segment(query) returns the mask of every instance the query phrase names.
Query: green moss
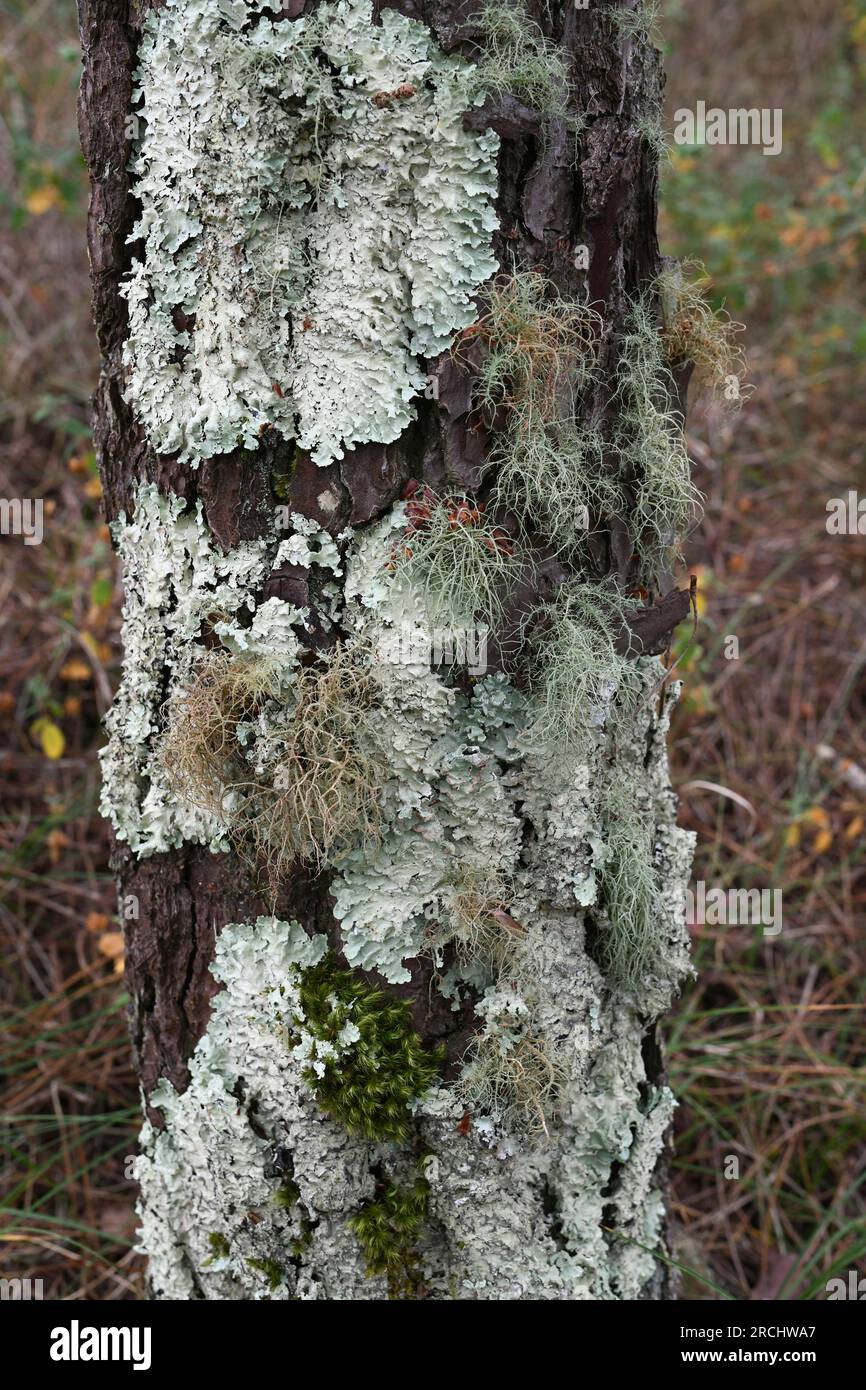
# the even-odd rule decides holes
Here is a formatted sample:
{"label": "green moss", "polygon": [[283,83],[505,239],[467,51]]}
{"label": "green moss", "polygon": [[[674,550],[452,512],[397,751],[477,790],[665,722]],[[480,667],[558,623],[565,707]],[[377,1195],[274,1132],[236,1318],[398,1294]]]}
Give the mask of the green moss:
{"label": "green moss", "polygon": [[296,1183],[291,1179],[286,1179],[280,1186],[275,1193],[273,1199],[274,1205],[283,1209],[289,1209],[300,1199],[300,1189]]}
{"label": "green moss", "polygon": [[306,1215],[301,1215],[300,1220],[300,1233],[296,1240],[292,1242],[291,1251],[293,1259],[299,1260],[311,1243],[315,1223]]}
{"label": "green moss", "polygon": [[[352,972],[338,968],[333,954],[301,974],[299,989],[302,1017],[295,1022],[316,1040],[338,1050],[335,1057],[325,1049],[319,1059],[314,1044],[304,1076],[322,1108],[350,1132],[370,1139],[401,1141],[408,1135],[409,1104],[430,1089],[441,1064],[441,1051],[426,1050],[412,1026],[409,1004],[363,982]],[[354,1032],[354,1040],[345,1041]]]}
{"label": "green moss", "polygon": [[209,1264],[218,1259],[228,1258],[230,1251],[230,1246],[227,1238],[223,1233],[215,1231],[208,1234],[208,1243],[213,1253],[209,1260],[204,1263]]}
{"label": "green moss", "polygon": [[418,1298],[420,1283],[416,1246],[428,1211],[429,1183],[421,1177],[412,1186],[400,1186],[391,1182],[377,1200],[366,1204],[348,1221],[364,1253],[368,1277],[386,1275],[390,1298]]}
{"label": "green moss", "polygon": [[246,1262],[248,1267],[262,1274],[267,1280],[269,1289],[274,1292],[284,1281],[285,1271],[279,1263],[271,1259],[248,1258]]}

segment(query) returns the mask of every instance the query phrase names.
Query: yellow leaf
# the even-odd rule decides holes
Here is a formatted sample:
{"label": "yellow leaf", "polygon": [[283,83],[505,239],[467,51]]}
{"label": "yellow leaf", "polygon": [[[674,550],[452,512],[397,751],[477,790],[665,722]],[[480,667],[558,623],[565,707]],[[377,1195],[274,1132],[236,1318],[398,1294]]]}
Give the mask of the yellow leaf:
{"label": "yellow leaf", "polygon": [[813,849],[815,853],[822,854],[830,847],[833,841],[833,834],[831,830],[821,830],[816,837],[813,844]]}
{"label": "yellow leaf", "polygon": [[847,840],[852,840],[860,836],[864,829],[866,822],[862,816],[856,816],[848,825],[844,833]]}
{"label": "yellow leaf", "polygon": [[800,819],[805,822],[819,827],[825,829],[830,825],[829,817],[825,809],[819,805],[813,805],[801,814]]}
{"label": "yellow leaf", "polygon": [[46,840],[50,861],[55,866],[59,863],[63,850],[71,843],[69,837],[57,827],[49,832]]}
{"label": "yellow leaf", "polygon": [[784,843],[787,848],[796,848],[799,844],[801,836],[800,826],[796,822],[787,826],[784,835]]}
{"label": "yellow leaf", "polygon": [[114,963],[115,972],[120,974],[123,970],[123,936],[121,931],[106,931],[99,937],[97,945],[100,952]]}
{"label": "yellow leaf", "polygon": [[25,207],[32,215],[40,216],[52,209],[61,205],[61,199],[58,189],[52,184],[46,183],[33,190],[25,199]]}
{"label": "yellow leaf", "polygon": [[61,728],[51,720],[45,717],[40,717],[32,723],[30,730],[31,736],[38,741],[46,757],[52,760],[60,759],[65,749],[65,736]]}
{"label": "yellow leaf", "polygon": [[80,682],[91,680],[92,672],[90,665],[80,657],[73,657],[60,668],[59,674],[62,680]]}
{"label": "yellow leaf", "polygon": [[92,911],[87,914],[85,921],[85,927],[87,931],[94,933],[105,933],[109,926],[109,918],[106,914],[95,911]]}

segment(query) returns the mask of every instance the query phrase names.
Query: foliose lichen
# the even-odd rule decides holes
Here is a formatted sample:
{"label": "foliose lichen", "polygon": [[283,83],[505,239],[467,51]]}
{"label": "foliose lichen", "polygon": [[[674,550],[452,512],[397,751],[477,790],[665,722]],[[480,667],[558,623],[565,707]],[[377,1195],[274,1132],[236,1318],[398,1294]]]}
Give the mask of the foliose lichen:
{"label": "foliose lichen", "polygon": [[442,52],[425,26],[386,8],[374,25],[371,0],[337,0],[291,22],[274,19],[263,0],[170,0],[145,19],[135,100],[142,133],[131,168],[143,212],[129,239],[145,247],[124,288],[131,318],[126,346],[127,394],[156,449],[193,463],[240,446],[254,448],[268,425],[327,464],[361,441],[395,441],[414,416],[412,399],[425,385],[422,359],[434,357],[474,318],[472,295],[496,268],[492,253],[498,136],[463,130],[463,114],[483,98],[472,65]]}

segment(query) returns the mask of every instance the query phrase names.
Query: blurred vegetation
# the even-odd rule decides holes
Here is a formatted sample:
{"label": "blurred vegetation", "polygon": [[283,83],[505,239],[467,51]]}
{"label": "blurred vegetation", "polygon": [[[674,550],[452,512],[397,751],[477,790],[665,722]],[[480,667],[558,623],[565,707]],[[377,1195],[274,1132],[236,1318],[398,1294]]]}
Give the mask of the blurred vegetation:
{"label": "blurred vegetation", "polygon": [[[785,147],[777,158],[743,147],[673,147],[662,175],[662,246],[669,255],[702,260],[714,278],[713,298],[748,326],[749,379],[757,386],[735,421],[707,402],[692,405],[688,443],[708,510],[686,558],[699,581],[699,630],[682,630],[671,658],[686,685],[672,731],[672,755],[683,823],[699,833],[694,878],[721,887],[784,889],[784,930],[774,939],[751,927],[694,927],[697,981],[687,986],[668,1030],[669,1070],[679,1101],[674,1182],[676,1253],[690,1298],[822,1297],[826,1279],[864,1262],[864,908],[866,744],[863,537],[827,537],[826,500],[865,485],[864,312],[866,0],[760,0],[699,5],[668,3],[659,24],[668,73],[668,129],[679,106],[783,107]],[[98,365],[89,317],[84,225],[86,186],[76,133],[77,39],[73,0],[0,1],[0,493],[45,498],[46,538],[41,547],[3,538],[0,722],[5,737],[0,815],[0,937],[12,969],[0,988],[1,1061],[6,1090],[0,1141],[3,1274],[43,1277],[47,1297],[140,1297],[140,1260],[132,1253],[134,1185],[125,1175],[137,1128],[137,1091],[126,1034],[121,941],[104,827],[96,813],[99,724],[119,675],[119,594],[89,434],[89,398]]]}

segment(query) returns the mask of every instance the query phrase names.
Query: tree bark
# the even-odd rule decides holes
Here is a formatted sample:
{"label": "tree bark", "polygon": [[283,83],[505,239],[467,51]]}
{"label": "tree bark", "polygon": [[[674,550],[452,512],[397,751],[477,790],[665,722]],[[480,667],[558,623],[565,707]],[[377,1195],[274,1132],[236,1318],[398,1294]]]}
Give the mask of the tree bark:
{"label": "tree bark", "polygon": [[[431,676],[461,700],[462,720],[409,695],[403,716],[423,745],[417,797],[404,811],[421,840],[433,826],[430,854],[484,859],[478,828],[489,814],[490,852],[509,855],[508,892],[486,907],[520,946],[499,971],[455,970],[455,941],[429,931],[442,912],[442,885],[416,891],[415,914],[396,948],[390,923],[364,937],[348,909],[368,889],[363,858],[388,855],[381,912],[423,872],[407,869],[406,838],[367,843],[359,869],[299,858],[273,889],[246,855],[190,841],[151,851],[117,839],[114,862],[125,925],[133,1045],[147,1107],[139,1171],[143,1235],[155,1296],[190,1298],[610,1299],[672,1297],[664,1193],[670,1112],[657,1024],[686,966],[682,903],[691,842],[676,826],[663,742],[672,694],[654,660],[689,607],[682,593],[631,611],[629,653],[642,693],[616,731],[603,720],[575,778],[570,760],[528,753],[519,736],[535,653],[520,619],[557,594],[577,566],[538,535],[505,614],[490,629],[491,668],[482,681]],[[197,515],[210,577],[231,556],[250,555],[249,607],[276,600],[308,616],[293,629],[309,660],[328,661],[336,643],[364,635],[346,618],[328,621],[320,571],[303,548],[278,558],[274,527],[278,507],[335,540],[340,559],[330,577],[347,605],[346,573],[355,584],[413,480],[440,499],[468,498],[493,508],[499,416],[478,411],[472,389],[478,358],[445,350],[422,364],[434,391],[415,397],[416,419],[392,443],[360,442],[324,465],[276,430],[262,430],[259,443],[187,461],[158,451],[129,396],[129,307],[120,290],[143,246],[129,241],[142,209],[131,164],[134,70],[150,5],[144,0],[78,0],[84,59],[79,126],[92,184],[88,236],[102,372],[95,400],[95,436],[107,510],[136,593],[146,581],[147,545],[142,485],[151,484],[148,536]],[[607,424],[617,415],[613,386],[631,302],[661,270],[656,234],[657,159],[642,131],[661,100],[660,58],[645,35],[629,33],[602,11],[556,3],[527,9],[568,65],[572,110],[585,118],[579,134],[505,92],[466,112],[464,129],[499,134],[494,254],[502,274],[539,270],[566,302],[588,300],[601,316],[595,373],[581,396],[581,413]],[[307,979],[322,963],[308,945],[322,941],[334,952],[335,967],[409,1005],[413,1033],[438,1067],[435,1083],[411,1104],[398,1135],[354,1130],[298,1059],[298,1003],[269,1014],[249,993]],[[614,764],[633,799],[622,809],[643,829],[655,886],[656,957],[640,979],[622,982],[608,968],[603,942],[611,911],[604,866],[614,851],[599,788]],[[466,1086],[467,1059],[480,1036],[501,1053],[537,1049],[553,1078],[549,1094],[517,1095],[525,1114]],[[468,0],[404,0],[373,15],[395,11],[429,30],[444,52],[469,60],[485,43]],[[639,565],[625,515],[606,518],[581,552],[580,571],[632,590]],[[138,750],[142,798],[176,676],[163,642],[160,692]],[[429,785],[432,740],[453,739],[456,759]],[[267,16],[289,26],[315,8],[295,0]],[[203,1060],[207,1031],[230,1058],[220,1073]],[[180,589],[167,586],[157,622],[171,628]],[[508,692],[500,709],[485,704],[480,688]],[[334,1078],[353,1056],[350,1046],[327,1071]],[[159,499],[180,498],[176,514],[160,510]],[[135,743],[128,724],[114,738]],[[221,936],[225,953],[210,973]]]}

